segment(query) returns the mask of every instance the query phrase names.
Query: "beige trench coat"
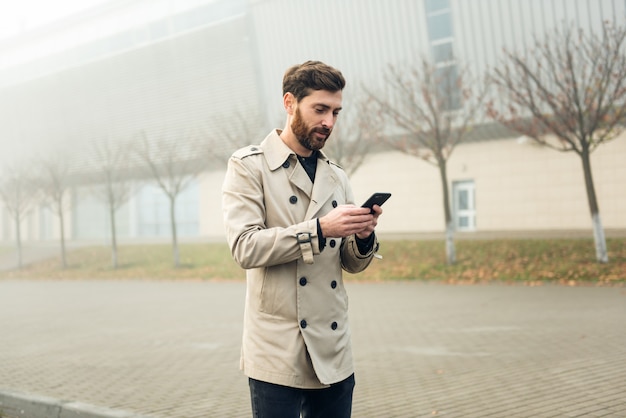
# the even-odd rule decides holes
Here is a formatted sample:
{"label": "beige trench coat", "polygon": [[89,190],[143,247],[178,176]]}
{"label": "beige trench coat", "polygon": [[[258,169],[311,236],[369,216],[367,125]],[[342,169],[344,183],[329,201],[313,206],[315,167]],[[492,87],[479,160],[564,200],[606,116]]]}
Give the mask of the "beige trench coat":
{"label": "beige trench coat", "polygon": [[223,186],[223,207],[227,239],[234,259],[247,273],[247,291],[245,304],[241,367],[247,376],[262,381],[299,388],[318,388],[344,380],[354,373],[348,319],[348,298],[342,279],[342,269],[354,273],[364,270],[371,262],[373,251],[363,256],[359,253],[354,236],[344,239],[328,238],[324,249],[320,254],[317,231],[317,219],[338,205],[354,203],[347,176],[341,168],[333,164],[322,154],[318,161],[314,185],[291,149],[285,145],[279,136],[280,131],[272,131],[259,146],[249,146],[234,153],[230,160]]}

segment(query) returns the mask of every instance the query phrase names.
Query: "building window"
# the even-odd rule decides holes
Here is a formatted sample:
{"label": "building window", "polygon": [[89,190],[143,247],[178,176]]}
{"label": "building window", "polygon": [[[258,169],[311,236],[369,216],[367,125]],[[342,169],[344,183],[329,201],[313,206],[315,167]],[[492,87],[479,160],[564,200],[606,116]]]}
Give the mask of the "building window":
{"label": "building window", "polygon": [[3,209],[5,208],[0,208],[0,212],[2,213],[2,240],[7,241],[11,240],[11,229],[10,231],[11,220],[7,210]]}
{"label": "building window", "polygon": [[39,212],[39,236],[41,240],[48,240],[54,238],[53,233],[53,225],[55,221],[55,216],[50,208],[46,205],[40,205],[38,212]]}
{"label": "building window", "polygon": [[442,104],[443,109],[449,111],[455,110],[461,108],[461,98],[459,89],[457,85],[457,79],[458,75],[457,64],[454,55],[454,36],[451,11],[449,0],[425,0],[425,7],[429,42],[431,57],[436,69],[434,76],[440,88],[440,92],[445,99]]}
{"label": "building window", "polygon": [[428,37],[430,43],[439,42],[446,40],[451,42],[453,37],[453,29],[450,4],[448,0],[426,0],[425,7],[427,21]]}
{"label": "building window", "polygon": [[437,64],[449,62],[453,62],[454,58],[453,50],[451,41],[447,42],[441,43],[433,43],[431,46],[431,52],[434,63]]}
{"label": "building window", "polygon": [[434,82],[437,83],[439,90],[439,96],[442,100],[441,107],[445,110],[450,111],[459,109],[461,106],[461,101],[460,90],[457,82],[458,80],[458,71],[456,65],[449,65],[447,66],[436,67],[434,74]]}
{"label": "building window", "polygon": [[431,13],[436,12],[447,9],[449,9],[449,0],[425,0],[425,8],[427,13]]}
{"label": "building window", "polygon": [[427,22],[428,31],[429,39],[432,42],[452,37],[452,25],[451,18],[449,10],[444,13],[432,13],[428,15]]}
{"label": "building window", "polygon": [[[137,234],[141,237],[166,237],[171,236],[171,228],[169,199],[161,189],[157,185],[148,184],[141,188],[137,196]],[[176,199],[176,220],[178,237],[199,235],[199,217],[198,186],[196,181],[187,187]]]}

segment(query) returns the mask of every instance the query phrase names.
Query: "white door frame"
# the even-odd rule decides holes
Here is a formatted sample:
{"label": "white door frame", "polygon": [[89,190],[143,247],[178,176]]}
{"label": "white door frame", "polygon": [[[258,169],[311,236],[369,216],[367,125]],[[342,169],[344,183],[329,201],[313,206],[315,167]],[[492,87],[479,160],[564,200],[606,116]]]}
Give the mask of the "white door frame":
{"label": "white door frame", "polygon": [[455,228],[458,231],[476,231],[476,216],[475,193],[475,185],[473,180],[464,180],[462,181],[454,181],[452,185],[453,216]]}

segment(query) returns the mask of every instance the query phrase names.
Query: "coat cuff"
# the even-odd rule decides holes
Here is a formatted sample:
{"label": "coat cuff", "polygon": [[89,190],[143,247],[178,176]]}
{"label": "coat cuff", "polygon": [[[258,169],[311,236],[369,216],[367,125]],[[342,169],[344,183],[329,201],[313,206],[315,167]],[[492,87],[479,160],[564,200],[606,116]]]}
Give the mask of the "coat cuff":
{"label": "coat cuff", "polygon": [[314,260],[313,259],[312,234],[308,232],[299,232],[296,236],[298,244],[299,244],[302,255],[303,260],[305,264],[313,264]]}
{"label": "coat cuff", "polygon": [[356,235],[352,235],[344,239],[342,243],[343,248],[342,253],[342,260],[341,260],[343,269],[350,273],[357,273],[363,271],[370,263],[374,257],[374,253],[378,248],[378,240],[374,235],[374,242],[372,247],[364,254],[361,253],[356,242]]}
{"label": "coat cuff", "polygon": [[361,239],[357,236],[355,236],[355,239],[359,253],[362,255],[364,255],[368,254],[373,247],[376,240],[375,233],[373,232],[369,237],[365,239]]}
{"label": "coat cuff", "polygon": [[314,262],[313,256],[319,254],[321,250],[319,240],[317,225],[317,220],[311,220],[302,225],[305,227],[296,232],[296,239],[301,251],[302,257],[305,264],[313,264]]}

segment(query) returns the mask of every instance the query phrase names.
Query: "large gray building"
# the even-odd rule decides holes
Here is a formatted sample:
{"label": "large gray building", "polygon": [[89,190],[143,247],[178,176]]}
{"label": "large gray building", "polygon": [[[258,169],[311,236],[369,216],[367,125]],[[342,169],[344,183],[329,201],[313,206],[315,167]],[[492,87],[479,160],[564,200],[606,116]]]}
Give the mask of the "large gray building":
{"label": "large gray building", "polygon": [[[213,0],[184,2],[188,7],[162,7],[177,2],[113,1],[0,44],[0,165],[34,164],[39,156],[62,150],[74,161],[83,158],[92,143],[105,140],[134,140],[142,133],[151,138],[199,133],[213,137],[239,121],[234,115],[261,116],[265,130],[282,125],[281,79],[285,68],[309,59],[320,59],[342,70],[348,81],[344,97],[348,104],[364,86],[384,88],[384,73],[389,65],[409,65],[421,56],[429,56],[440,68],[453,68],[463,61],[477,75],[498,64],[502,49],[523,50],[555,28],[570,24],[588,31],[598,31],[604,21],[626,23],[626,2],[622,0],[393,0]],[[459,147],[449,164],[450,178],[458,230],[588,229],[590,222],[578,160],[525,144],[522,139],[494,130],[502,137],[485,141],[475,140]],[[386,207],[387,215],[380,232],[430,232],[444,230],[441,192],[436,171],[418,160],[394,151],[380,150],[352,175],[356,196],[362,199],[372,191],[392,191],[395,195]],[[223,237],[219,194],[224,164],[207,162],[207,170],[188,187],[179,200],[179,219],[182,235],[214,238]],[[594,154],[594,172],[606,228],[626,228],[626,172],[622,162],[626,156],[626,140],[622,136]],[[168,201],[153,182],[137,177],[133,196],[117,213],[121,235],[129,238],[165,236],[169,232]],[[77,183],[69,197],[67,234],[76,240],[108,237],[106,210],[85,185]],[[43,206],[36,206],[24,221],[25,239],[50,239],[59,235],[53,215]],[[0,237],[5,240],[14,238],[13,226],[3,210]],[[41,54],[42,46],[55,45],[55,53]],[[257,143],[261,136],[248,139]]]}

